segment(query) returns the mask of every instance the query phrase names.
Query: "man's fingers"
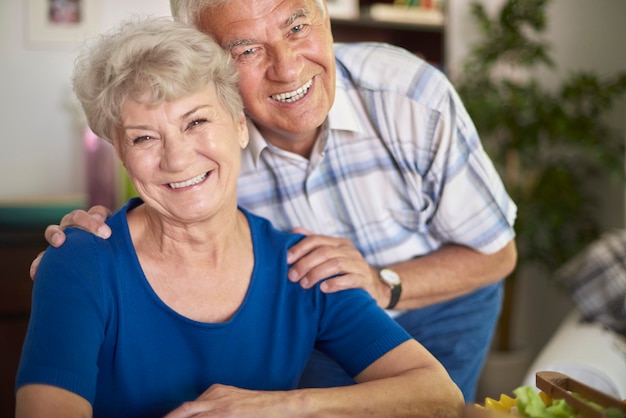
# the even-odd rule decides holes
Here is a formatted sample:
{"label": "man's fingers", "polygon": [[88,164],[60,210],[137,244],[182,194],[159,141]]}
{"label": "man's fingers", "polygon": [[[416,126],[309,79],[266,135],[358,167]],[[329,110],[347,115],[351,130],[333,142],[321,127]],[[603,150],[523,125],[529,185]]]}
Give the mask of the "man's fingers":
{"label": "man's fingers", "polygon": [[292,230],[293,233],[301,234],[306,235],[312,235],[313,233],[313,232],[303,227],[294,227]]}
{"label": "man's fingers", "polygon": [[33,261],[31,264],[29,273],[32,281],[33,280],[34,280],[36,272],[42,258],[44,252],[43,251],[38,254],[38,255]]}
{"label": "man's fingers", "polygon": [[111,234],[110,228],[104,223],[109,212],[109,210],[101,206],[92,208],[91,208],[89,213],[83,210],[75,210],[63,217],[60,225],[61,229],[59,232],[62,233],[62,229],[70,227],[75,227],[83,229],[102,238],[109,238]]}
{"label": "man's fingers", "polygon": [[59,225],[49,225],[46,229],[44,235],[47,242],[54,247],[58,247],[64,243],[65,239],[65,235],[62,229]]}
{"label": "man's fingers", "polygon": [[111,216],[111,211],[106,207],[101,205],[98,205],[91,207],[87,212],[89,215],[94,216],[98,219],[102,220],[103,223],[107,218]]}
{"label": "man's fingers", "polygon": [[292,264],[316,250],[323,247],[336,248],[342,247],[347,245],[351,245],[348,241],[342,238],[338,238],[321,235],[308,235],[290,248],[287,254],[287,263]]}
{"label": "man's fingers", "polygon": [[358,288],[362,287],[362,283],[358,280],[358,276],[354,274],[345,274],[336,277],[325,279],[320,285],[320,289],[325,293],[333,293],[347,289]]}

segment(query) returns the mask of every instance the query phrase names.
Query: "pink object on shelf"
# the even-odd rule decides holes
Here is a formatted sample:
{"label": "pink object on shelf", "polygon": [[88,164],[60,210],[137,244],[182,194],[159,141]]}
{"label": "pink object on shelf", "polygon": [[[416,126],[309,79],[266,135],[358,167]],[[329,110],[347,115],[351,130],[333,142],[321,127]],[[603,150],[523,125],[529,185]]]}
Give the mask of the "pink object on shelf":
{"label": "pink object on shelf", "polygon": [[95,135],[89,128],[86,128],[83,135],[83,140],[86,158],[87,192],[88,197],[87,202],[88,208],[97,205],[102,205],[107,207],[112,210],[117,209],[118,205],[118,182],[115,150],[111,144]]}

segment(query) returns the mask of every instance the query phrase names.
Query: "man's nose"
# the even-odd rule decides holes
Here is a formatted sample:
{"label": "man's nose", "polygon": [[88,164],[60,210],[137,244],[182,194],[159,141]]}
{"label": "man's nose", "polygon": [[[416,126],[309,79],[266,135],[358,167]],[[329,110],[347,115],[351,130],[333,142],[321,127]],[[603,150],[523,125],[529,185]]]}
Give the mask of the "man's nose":
{"label": "man's nose", "polygon": [[299,52],[293,46],[289,45],[288,41],[283,41],[274,47],[269,58],[271,60],[268,72],[270,78],[277,81],[286,82],[297,80],[301,69],[301,61],[299,58]]}

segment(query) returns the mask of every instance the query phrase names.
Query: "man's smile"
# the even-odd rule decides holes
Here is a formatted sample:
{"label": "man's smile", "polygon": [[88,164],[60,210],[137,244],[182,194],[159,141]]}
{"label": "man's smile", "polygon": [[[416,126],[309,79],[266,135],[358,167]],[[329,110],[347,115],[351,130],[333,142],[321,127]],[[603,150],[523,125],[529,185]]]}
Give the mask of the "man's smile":
{"label": "man's smile", "polygon": [[285,103],[289,103],[294,102],[300,99],[305,96],[312,84],[312,78],[303,85],[297,89],[292,91],[278,94],[270,96],[273,99]]}

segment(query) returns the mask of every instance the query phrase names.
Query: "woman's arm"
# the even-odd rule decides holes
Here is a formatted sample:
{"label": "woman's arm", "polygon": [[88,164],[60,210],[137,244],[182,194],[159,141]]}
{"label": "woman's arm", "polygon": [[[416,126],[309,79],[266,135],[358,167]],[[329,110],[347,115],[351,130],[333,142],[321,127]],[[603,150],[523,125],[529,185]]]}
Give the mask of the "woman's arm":
{"label": "woman's arm", "polygon": [[463,397],[460,390],[453,382],[441,364],[420,344],[414,340],[408,340],[380,358],[355,377],[356,385],[324,390],[302,390],[302,408],[311,413],[306,416],[319,416],[330,417],[334,416],[413,417],[458,417],[464,405]]}
{"label": "woman's arm", "polygon": [[42,417],[51,418],[75,418],[92,417],[92,407],[88,401],[74,393],[54,386],[38,384],[30,384],[22,387],[17,391],[16,398],[16,418],[38,418]]}
{"label": "woman's arm", "polygon": [[209,413],[205,416],[262,417],[278,416],[301,417],[352,417],[461,417],[464,404],[461,392],[452,381],[445,370],[428,351],[415,340],[408,340],[381,357],[356,376],[357,385],[333,388],[267,392],[245,390],[223,385],[213,385],[195,401],[186,403],[166,416],[166,418],[188,418],[200,413]]}

